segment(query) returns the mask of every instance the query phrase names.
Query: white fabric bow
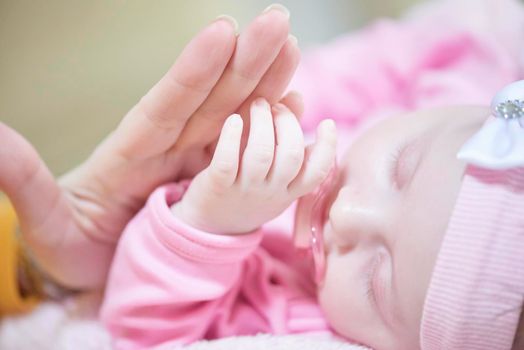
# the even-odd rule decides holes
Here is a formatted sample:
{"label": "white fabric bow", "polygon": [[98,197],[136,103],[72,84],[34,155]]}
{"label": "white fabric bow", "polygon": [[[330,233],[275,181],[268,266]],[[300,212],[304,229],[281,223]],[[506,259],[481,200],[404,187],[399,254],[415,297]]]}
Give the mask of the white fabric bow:
{"label": "white fabric bow", "polygon": [[457,154],[457,158],[466,161],[471,164],[484,168],[493,169],[506,169],[515,167],[524,166],[524,80],[510,84],[500,91],[494,98],[491,105],[494,117],[487,121],[479,131],[463,145]]}

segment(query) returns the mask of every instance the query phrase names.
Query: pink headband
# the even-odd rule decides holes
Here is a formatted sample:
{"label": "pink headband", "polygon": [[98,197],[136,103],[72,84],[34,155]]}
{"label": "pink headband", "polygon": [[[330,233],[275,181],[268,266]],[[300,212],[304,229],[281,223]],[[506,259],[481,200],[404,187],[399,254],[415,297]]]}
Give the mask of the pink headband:
{"label": "pink headband", "polygon": [[524,128],[522,124],[524,112],[524,104],[519,105],[519,97],[524,99],[524,81],[509,85],[495,97],[493,105],[496,118],[487,122],[483,127],[459,152],[458,157],[469,162],[462,186],[439,253],[425,301],[421,330],[421,346],[423,350],[450,349],[511,349],[524,301]]}

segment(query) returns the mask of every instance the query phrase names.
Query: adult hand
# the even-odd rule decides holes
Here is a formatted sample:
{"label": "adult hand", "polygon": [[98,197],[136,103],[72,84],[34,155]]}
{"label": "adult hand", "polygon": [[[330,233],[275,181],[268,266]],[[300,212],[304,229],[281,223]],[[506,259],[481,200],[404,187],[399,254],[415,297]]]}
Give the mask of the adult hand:
{"label": "adult hand", "polygon": [[[253,20],[240,36],[236,36],[234,23],[226,17],[219,18],[201,31],[185,48],[169,71],[130,111],[118,126],[83,164],[63,177],[57,183],[30,143],[0,122],[0,188],[9,196],[17,212],[24,238],[41,267],[60,283],[72,288],[94,288],[103,286],[116,243],[125,225],[142,206],[149,193],[157,186],[195,173],[205,166],[224,120],[235,111],[245,116],[251,101],[258,97],[264,97],[271,103],[277,102],[281,97],[299,61],[299,50],[293,37],[289,35],[289,14],[282,6],[274,5]],[[299,114],[302,104],[297,95],[289,95],[282,101]]]}

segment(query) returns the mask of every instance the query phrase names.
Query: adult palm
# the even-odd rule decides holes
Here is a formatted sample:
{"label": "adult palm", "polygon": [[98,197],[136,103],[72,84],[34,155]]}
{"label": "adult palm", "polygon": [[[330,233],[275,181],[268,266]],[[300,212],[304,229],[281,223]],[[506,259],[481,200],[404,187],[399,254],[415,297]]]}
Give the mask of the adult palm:
{"label": "adult palm", "polygon": [[[236,36],[234,23],[226,17],[219,18],[201,31],[185,48],[175,63],[161,80],[134,106],[117,127],[82,165],[65,175],[57,182],[29,143],[11,129],[0,123],[0,160],[3,165],[0,171],[0,187],[10,198],[18,214],[24,239],[42,268],[58,281],[67,286],[77,288],[95,288],[103,285],[116,243],[125,225],[141,207],[151,191],[161,184],[194,174],[205,165],[224,119],[233,112],[244,114],[253,98],[261,96],[274,103],[281,97],[298,63],[299,51],[294,38],[289,35],[288,12],[279,6],[273,6],[253,20],[241,36]],[[298,110],[301,104],[295,95],[285,97],[285,103]]]}

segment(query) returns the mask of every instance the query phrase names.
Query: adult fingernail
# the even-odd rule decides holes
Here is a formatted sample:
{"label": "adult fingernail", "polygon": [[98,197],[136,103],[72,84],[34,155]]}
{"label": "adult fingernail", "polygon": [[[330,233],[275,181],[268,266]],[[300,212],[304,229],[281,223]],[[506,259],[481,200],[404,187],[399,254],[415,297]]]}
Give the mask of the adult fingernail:
{"label": "adult fingernail", "polygon": [[215,21],[225,21],[231,24],[233,27],[236,33],[238,33],[239,26],[237,21],[232,17],[224,14],[217,17],[216,17]]}
{"label": "adult fingernail", "polygon": [[282,12],[289,20],[290,16],[290,13],[288,9],[284,6],[282,4],[276,3],[274,4],[272,4],[266,8],[263,12],[264,13],[271,12],[269,11],[276,10]]}

